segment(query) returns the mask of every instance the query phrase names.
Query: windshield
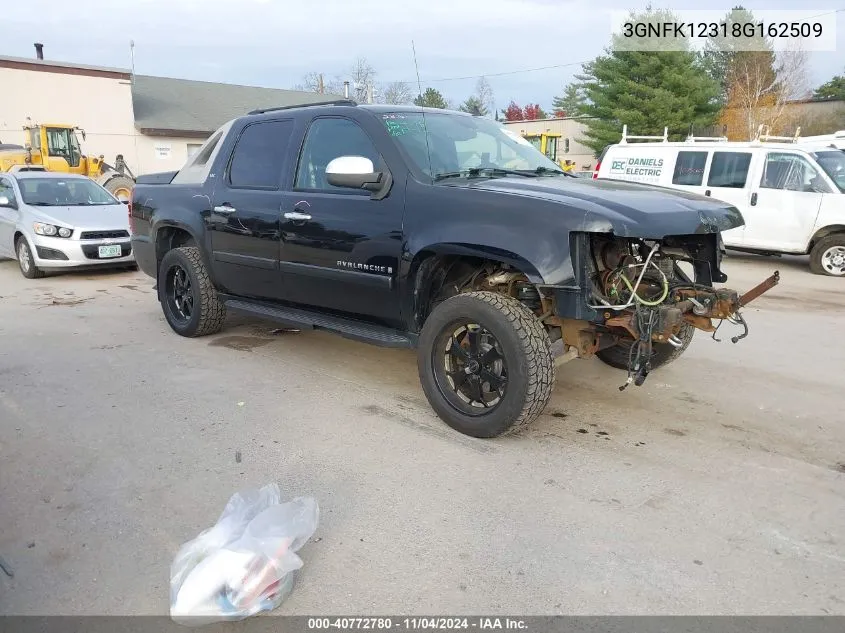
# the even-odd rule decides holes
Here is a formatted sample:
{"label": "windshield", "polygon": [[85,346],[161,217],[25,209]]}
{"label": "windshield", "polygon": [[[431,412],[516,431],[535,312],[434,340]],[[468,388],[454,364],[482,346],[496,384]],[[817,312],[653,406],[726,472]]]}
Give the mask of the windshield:
{"label": "windshield", "polygon": [[[477,176],[496,177],[518,170],[528,172],[522,175],[541,173],[564,174],[563,170],[534,147],[531,142],[494,121],[480,117],[474,117],[445,113],[425,113],[424,118],[422,112],[401,112],[382,115],[382,120],[388,132],[421,172],[436,179],[445,175],[455,175],[460,172]],[[428,132],[428,138],[426,143],[426,128]]]}
{"label": "windshield", "polygon": [[121,203],[104,189],[88,178],[20,178],[19,183],[23,200],[26,204],[36,206],[92,206],[121,204]]}
{"label": "windshield", "polygon": [[845,193],[845,150],[832,150],[828,151],[815,152],[813,155],[819,165],[834,182],[840,191]]}

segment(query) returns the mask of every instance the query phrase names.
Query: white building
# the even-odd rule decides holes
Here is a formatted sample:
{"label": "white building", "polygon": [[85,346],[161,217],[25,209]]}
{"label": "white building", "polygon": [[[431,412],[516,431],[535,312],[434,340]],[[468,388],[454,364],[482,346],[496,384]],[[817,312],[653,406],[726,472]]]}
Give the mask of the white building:
{"label": "white building", "polygon": [[33,124],[47,123],[73,125],[85,130],[85,139],[80,138],[83,153],[95,156],[104,155],[106,162],[113,164],[116,155],[121,154],[135,175],[179,169],[186,159],[214,130],[227,121],[257,108],[290,105],[340,98],[334,95],[137,75],[126,69],[74,64],[42,59],[40,49],[36,58],[0,57],[0,143],[23,145],[25,140],[22,128],[29,120]]}

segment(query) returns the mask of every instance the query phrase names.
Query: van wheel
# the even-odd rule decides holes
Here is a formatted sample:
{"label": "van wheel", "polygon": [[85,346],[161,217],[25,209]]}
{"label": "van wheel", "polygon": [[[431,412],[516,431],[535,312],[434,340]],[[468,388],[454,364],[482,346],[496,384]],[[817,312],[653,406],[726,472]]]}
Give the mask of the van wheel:
{"label": "van wheel", "polygon": [[491,292],[481,291],[461,294],[445,300],[434,309],[424,323],[418,345],[418,369],[422,388],[432,408],[447,425],[466,435],[481,438],[490,438],[514,431],[536,419],[542,412],[550,399],[554,383],[555,371],[550,339],[544,327],[532,312],[514,298]]}
{"label": "van wheel", "polygon": [[810,269],[812,273],[816,274],[840,277],[845,276],[845,233],[840,233],[827,236],[815,244],[810,254]]}
{"label": "van wheel", "polygon": [[[681,347],[675,347],[668,343],[652,343],[651,368],[655,369],[668,364],[680,357],[687,349],[693,338],[696,328],[686,323],[682,323],[680,330],[676,337],[682,341]],[[629,366],[631,350],[634,343],[633,339],[624,339],[614,346],[596,352],[596,356],[607,365],[619,369],[628,370]]]}

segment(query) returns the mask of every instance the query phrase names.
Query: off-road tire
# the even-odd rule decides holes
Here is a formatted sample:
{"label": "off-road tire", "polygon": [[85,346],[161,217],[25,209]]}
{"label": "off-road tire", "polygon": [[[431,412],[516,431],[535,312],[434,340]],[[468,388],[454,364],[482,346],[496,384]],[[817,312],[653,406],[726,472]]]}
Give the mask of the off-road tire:
{"label": "off-road tire", "polygon": [[110,179],[105,183],[104,188],[111,193],[116,196],[115,192],[120,189],[127,189],[130,193],[135,185],[134,180],[126,176],[117,176]]}
{"label": "off-road tire", "polygon": [[837,233],[828,236],[818,241],[813,247],[810,253],[810,257],[809,261],[810,271],[814,274],[836,277],[841,277],[845,275],[834,275],[825,270],[821,263],[822,256],[830,247],[839,246],[845,247],[845,233]]}
{"label": "off-road tire", "polygon": [[[682,341],[682,346],[677,348],[668,343],[653,343],[652,348],[651,368],[656,369],[666,365],[677,359],[686,351],[694,336],[696,328],[686,323],[682,323],[680,330],[676,337]],[[630,339],[624,339],[616,345],[597,352],[596,356],[606,364],[618,369],[628,370],[631,347],[635,342]]]}
{"label": "off-road tire", "polygon": [[[45,272],[41,269],[37,267],[34,261],[34,256],[28,242],[25,237],[20,236],[15,244],[15,253],[19,266],[21,272],[24,277],[28,279],[36,279],[45,277]],[[21,262],[21,249],[24,249],[29,262],[29,266],[26,271]]]}
{"label": "off-road tire", "polygon": [[[180,247],[168,251],[162,259],[159,269],[158,284],[162,309],[168,323],[177,334],[187,337],[198,337],[216,333],[222,329],[226,316],[226,309],[209,277],[198,247]],[[185,270],[191,281],[194,294],[194,310],[187,322],[181,321],[172,311],[166,296],[165,274],[174,263],[179,265]]]}
{"label": "off-road tire", "polygon": [[[437,305],[425,321],[418,341],[418,371],[423,390],[432,408],[446,424],[465,435],[481,438],[490,438],[515,432],[530,423],[542,413],[551,396],[555,378],[555,367],[551,344],[547,331],[532,312],[513,298],[492,292],[478,291],[454,296]],[[488,413],[474,416],[461,412],[445,398],[435,376],[435,362],[444,362],[441,355],[435,361],[436,341],[458,323],[467,321],[480,324],[494,335],[502,349],[507,367],[507,385],[501,402]]]}

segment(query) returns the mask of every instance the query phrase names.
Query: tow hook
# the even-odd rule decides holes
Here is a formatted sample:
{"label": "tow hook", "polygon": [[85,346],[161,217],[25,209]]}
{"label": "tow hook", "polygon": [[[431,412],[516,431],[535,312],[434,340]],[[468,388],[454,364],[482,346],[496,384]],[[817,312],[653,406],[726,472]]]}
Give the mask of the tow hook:
{"label": "tow hook", "polygon": [[779,271],[775,271],[771,276],[743,294],[739,299],[739,307],[743,307],[769,290],[779,283]]}

